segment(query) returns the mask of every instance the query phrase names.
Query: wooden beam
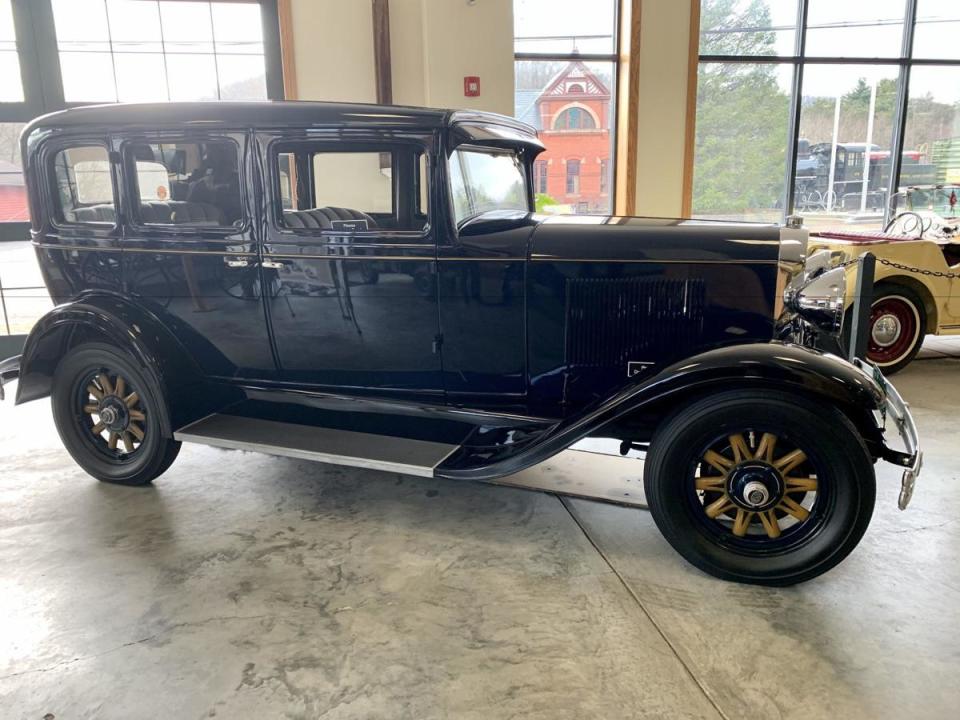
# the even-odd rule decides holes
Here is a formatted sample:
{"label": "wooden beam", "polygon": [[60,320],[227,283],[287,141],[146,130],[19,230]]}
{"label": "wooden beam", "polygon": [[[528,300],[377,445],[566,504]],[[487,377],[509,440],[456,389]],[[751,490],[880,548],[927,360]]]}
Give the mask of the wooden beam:
{"label": "wooden beam", "polygon": [[389,0],[372,0],[373,30],[376,94],[377,103],[386,105],[393,104],[389,8]]}
{"label": "wooden beam", "polygon": [[699,57],[700,23],[700,0],[690,0],[690,16],[686,107],[685,120],[685,138],[681,213],[683,217],[689,217],[693,214],[692,205],[694,170],[694,162],[696,138],[696,121]]}
{"label": "wooden beam", "polygon": [[621,215],[634,215],[636,210],[638,131],[639,56],[641,39],[641,0],[620,0],[619,55],[617,105],[616,174],[614,212]]}
{"label": "wooden beam", "polygon": [[294,52],[293,23],[291,5],[291,0],[277,0],[277,7],[279,22],[284,95],[284,99],[289,100],[298,99],[295,57]]}

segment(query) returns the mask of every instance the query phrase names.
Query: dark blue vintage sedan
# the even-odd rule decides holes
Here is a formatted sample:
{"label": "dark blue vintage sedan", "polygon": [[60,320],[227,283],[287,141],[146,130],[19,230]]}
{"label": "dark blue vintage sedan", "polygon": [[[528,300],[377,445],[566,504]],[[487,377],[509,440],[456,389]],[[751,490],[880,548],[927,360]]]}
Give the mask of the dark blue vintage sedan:
{"label": "dark blue vintage sedan", "polygon": [[451,479],[492,479],[535,465],[587,436],[617,438],[623,451],[646,450],[644,485],[654,518],[668,541],[694,565],[721,578],[780,586],[828,571],[856,546],[868,526],[875,498],[874,463],[881,458],[904,466],[904,505],[921,462],[913,422],[895,390],[867,364],[852,364],[808,346],[830,337],[843,303],[823,277],[804,286],[805,230],[789,227],[652,218],[538,215],[533,212],[532,161],[543,148],[532,128],[505,117],[485,113],[322,103],[211,103],[87,107],[41,117],[24,129],[22,147],[36,252],[56,307],[35,326],[21,355],[0,365],[0,377],[19,377],[17,403],[49,396],[63,444],[86,472],[106,482],[147,484],[171,466],[183,440]]}

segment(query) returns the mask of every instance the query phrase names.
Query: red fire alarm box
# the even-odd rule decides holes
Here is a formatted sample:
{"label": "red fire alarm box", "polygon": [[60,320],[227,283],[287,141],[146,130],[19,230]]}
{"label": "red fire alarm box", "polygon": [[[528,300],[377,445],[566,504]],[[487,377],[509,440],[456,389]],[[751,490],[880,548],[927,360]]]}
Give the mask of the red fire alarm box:
{"label": "red fire alarm box", "polygon": [[477,76],[464,76],[464,95],[467,97],[476,97],[480,96],[480,78]]}

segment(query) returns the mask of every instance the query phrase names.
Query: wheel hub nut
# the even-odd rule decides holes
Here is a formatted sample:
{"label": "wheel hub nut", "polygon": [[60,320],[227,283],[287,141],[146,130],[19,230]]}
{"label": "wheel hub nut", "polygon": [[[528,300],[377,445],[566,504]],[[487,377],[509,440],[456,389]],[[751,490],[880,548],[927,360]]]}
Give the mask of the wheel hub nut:
{"label": "wheel hub nut", "polygon": [[760,507],[766,504],[770,498],[770,494],[764,483],[757,481],[752,481],[745,484],[743,491],[743,498],[746,503],[752,507]]}
{"label": "wheel hub nut", "polygon": [[118,421],[116,410],[112,407],[108,406],[101,409],[100,413],[101,421],[108,426],[113,425]]}

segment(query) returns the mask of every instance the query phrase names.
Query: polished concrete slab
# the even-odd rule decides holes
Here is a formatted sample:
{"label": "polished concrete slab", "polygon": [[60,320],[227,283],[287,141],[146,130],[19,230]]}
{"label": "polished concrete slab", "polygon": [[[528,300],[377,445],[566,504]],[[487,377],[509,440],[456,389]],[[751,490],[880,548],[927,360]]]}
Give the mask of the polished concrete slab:
{"label": "polished concrete slab", "polygon": [[721,583],[687,566],[660,538],[646,511],[514,488],[441,481],[188,445],[173,468],[153,488],[131,489],[101,485],[78,471],[58,443],[46,402],[0,407],[0,714],[12,718],[266,718],[675,718],[848,718],[955,717],[960,701],[960,541],[954,408],[960,401],[960,361],[920,360],[896,380],[915,410],[926,450],[927,468],[909,512],[896,511],[896,470],[882,468],[875,520],[857,551],[834,572],[796,589],[770,590]]}

